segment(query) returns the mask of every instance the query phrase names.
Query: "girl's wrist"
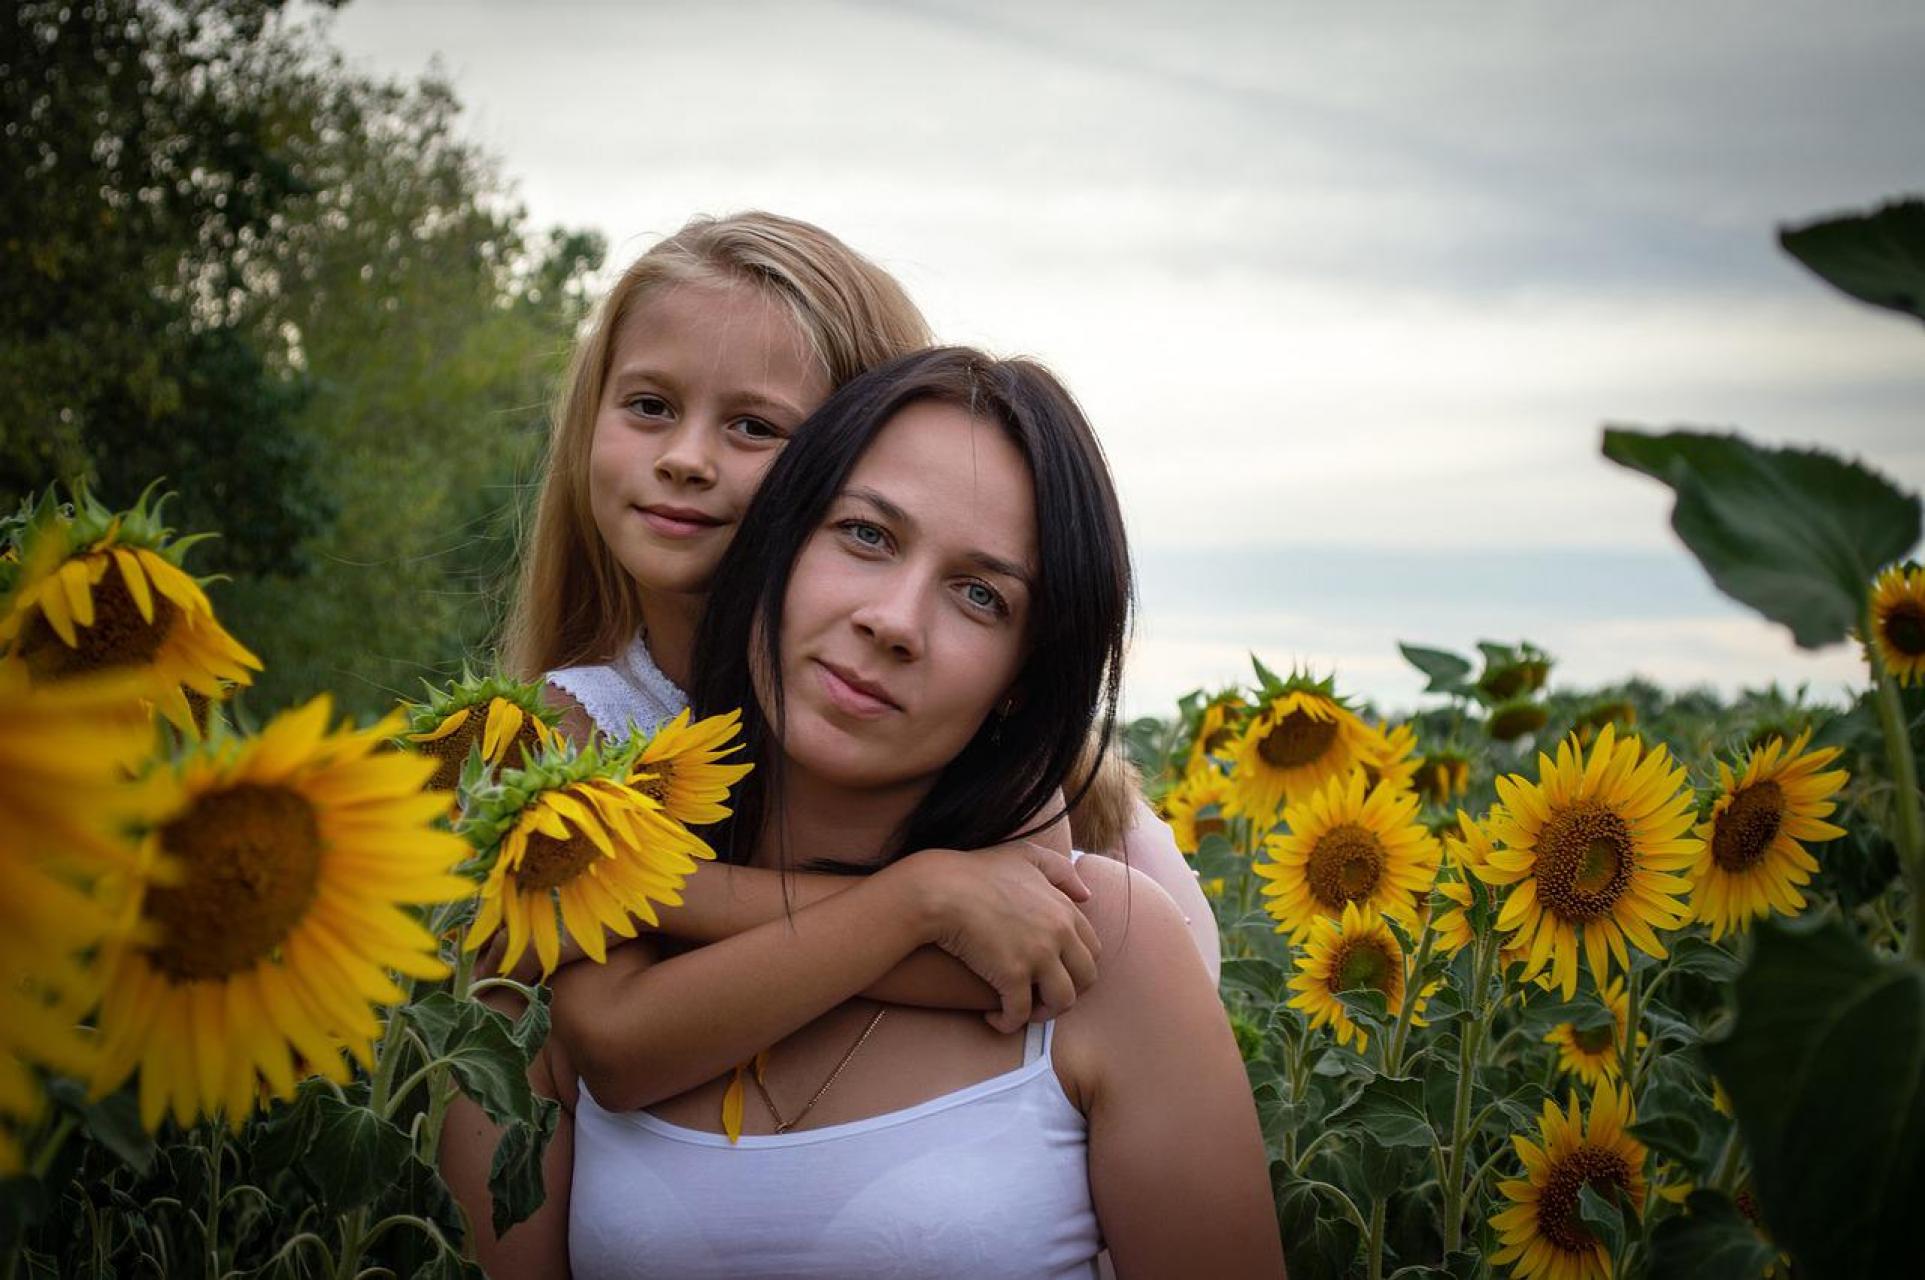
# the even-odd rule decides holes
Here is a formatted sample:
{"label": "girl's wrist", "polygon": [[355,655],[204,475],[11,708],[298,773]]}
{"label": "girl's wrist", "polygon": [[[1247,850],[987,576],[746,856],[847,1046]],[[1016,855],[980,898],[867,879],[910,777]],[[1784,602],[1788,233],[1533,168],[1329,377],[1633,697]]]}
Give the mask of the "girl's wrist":
{"label": "girl's wrist", "polygon": [[943,935],[948,925],[947,910],[950,898],[940,890],[941,859],[931,856],[931,851],[922,851],[893,863],[870,878],[866,884],[880,894],[888,895],[889,901],[883,906],[889,917],[907,924],[919,945],[933,944]]}

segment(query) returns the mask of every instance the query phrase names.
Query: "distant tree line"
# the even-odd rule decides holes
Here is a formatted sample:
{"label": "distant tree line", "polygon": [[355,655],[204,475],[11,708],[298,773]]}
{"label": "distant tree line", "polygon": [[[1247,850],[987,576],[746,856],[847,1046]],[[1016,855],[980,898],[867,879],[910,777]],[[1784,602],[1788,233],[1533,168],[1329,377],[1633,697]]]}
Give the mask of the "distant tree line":
{"label": "distant tree line", "polygon": [[258,650],[269,668],[248,703],[256,713],[324,688],[362,711],[381,706],[482,649],[495,624],[523,496],[538,460],[546,402],[605,248],[594,233],[533,230],[492,159],[458,134],[459,104],[445,81],[387,82],[351,69],[328,39],[325,13],[272,0],[22,0],[0,25],[0,421],[0,502],[9,506],[52,481],[86,481],[110,503],[127,503],[155,477],[182,495],[169,510],[177,527],[221,533],[190,565],[232,576],[213,590],[227,624]]}

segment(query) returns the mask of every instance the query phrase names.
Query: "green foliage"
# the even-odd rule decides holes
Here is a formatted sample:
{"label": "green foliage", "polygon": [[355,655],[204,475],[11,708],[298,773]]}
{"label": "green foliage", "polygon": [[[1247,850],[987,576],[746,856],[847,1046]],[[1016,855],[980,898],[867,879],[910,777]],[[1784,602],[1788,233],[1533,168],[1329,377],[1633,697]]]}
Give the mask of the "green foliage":
{"label": "green foliage", "polygon": [[1653,1232],[1650,1280],[1700,1280],[1709,1277],[1755,1280],[1777,1261],[1777,1250],[1763,1240],[1726,1197],[1715,1192],[1699,1190],[1687,1197],[1685,1215],[1668,1219]]}
{"label": "green foliage", "polygon": [[1755,1188],[1766,1223],[1813,1277],[1900,1274],[1916,1259],[1916,1207],[1925,1197],[1925,966],[1875,957],[1850,931],[1833,920],[1760,928],[1753,957],[1735,984],[1736,1019],[1726,1036],[1705,1046],[1706,1056],[1729,1092],[1751,1156]]}
{"label": "green foliage", "polygon": [[1677,493],[1672,526],[1723,591],[1790,629],[1800,647],[1814,648],[1843,639],[1861,621],[1868,585],[1879,569],[1909,552],[1920,538],[1920,502],[1868,468],[1815,451],[1762,448],[1734,436],[1677,431],[1658,436],[1625,429],[1608,429],[1602,446],[1606,458],[1660,479]]}
{"label": "green foliage", "polygon": [[1925,202],[1915,198],[1890,203],[1874,213],[1835,217],[1780,231],[1780,245],[1807,267],[1845,293],[1866,302],[1925,319]]}

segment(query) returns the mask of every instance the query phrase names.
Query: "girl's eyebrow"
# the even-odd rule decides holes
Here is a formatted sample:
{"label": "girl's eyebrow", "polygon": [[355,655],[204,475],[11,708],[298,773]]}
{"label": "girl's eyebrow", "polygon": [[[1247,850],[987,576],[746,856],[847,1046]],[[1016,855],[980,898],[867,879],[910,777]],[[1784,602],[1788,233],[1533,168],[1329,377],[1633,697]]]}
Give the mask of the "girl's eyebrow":
{"label": "girl's eyebrow", "polygon": [[[916,527],[916,521],[907,511],[878,491],[867,487],[844,488],[839,497],[868,504],[887,520],[906,530],[913,531]],[[1027,590],[1033,589],[1033,580],[1029,571],[1022,565],[979,549],[972,549],[965,553],[965,560],[987,572],[1007,578],[1020,584]]]}

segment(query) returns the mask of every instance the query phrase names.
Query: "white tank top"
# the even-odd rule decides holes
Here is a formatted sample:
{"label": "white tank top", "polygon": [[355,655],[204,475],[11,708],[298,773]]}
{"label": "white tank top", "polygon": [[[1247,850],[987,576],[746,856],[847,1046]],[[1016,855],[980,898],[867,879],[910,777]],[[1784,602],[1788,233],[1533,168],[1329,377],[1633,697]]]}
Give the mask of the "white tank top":
{"label": "white tank top", "polygon": [[547,673],[546,679],[575,698],[604,734],[621,741],[634,731],[650,732],[689,706],[689,697],[658,668],[639,634],[612,663],[561,668]]}
{"label": "white tank top", "polygon": [[725,1280],[761,1278],[1034,1280],[1094,1276],[1101,1242],[1088,1184],[1086,1119],[1062,1090],[1050,1053],[1053,1022],[1030,1027],[1023,1066],[900,1111],[786,1135],[744,1136],[733,1146],[724,1136],[671,1124],[644,1111],[609,1113],[581,1086],[576,1114],[568,1247],[574,1280]]}

